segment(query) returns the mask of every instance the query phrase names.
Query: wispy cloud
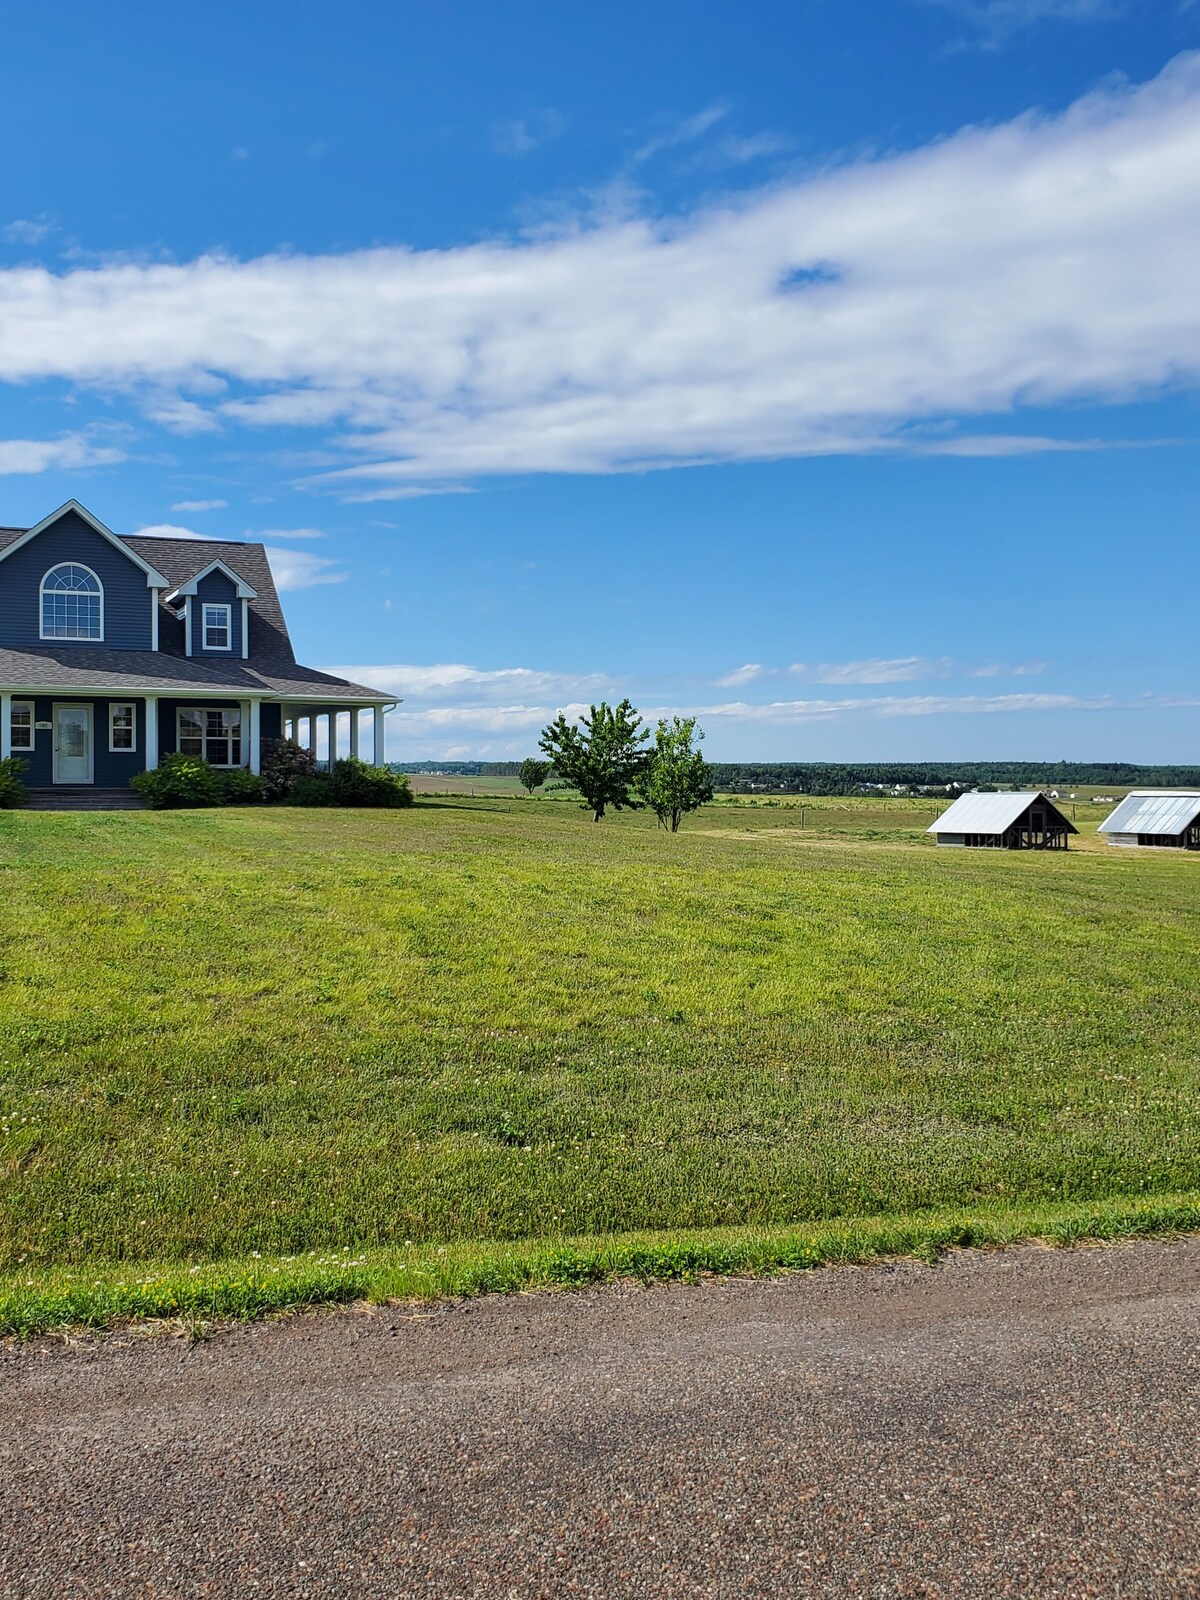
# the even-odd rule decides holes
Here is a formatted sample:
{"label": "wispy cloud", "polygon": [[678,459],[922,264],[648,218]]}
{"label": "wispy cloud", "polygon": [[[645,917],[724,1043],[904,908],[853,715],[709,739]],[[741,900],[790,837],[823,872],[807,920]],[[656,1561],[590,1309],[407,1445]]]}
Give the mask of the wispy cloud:
{"label": "wispy cloud", "polygon": [[330,667],[331,672],[358,682],[366,682],[410,702],[436,700],[442,709],[453,706],[475,707],[522,701],[534,696],[547,697],[568,703],[585,700],[611,692],[616,681],[605,674],[562,674],[519,667],[489,670],[456,663],[425,666],[405,664],[365,666],[357,665]]}
{"label": "wispy cloud", "polygon": [[171,510],[177,513],[198,513],[227,508],[228,502],[224,499],[200,499],[182,501],[172,505]]}
{"label": "wispy cloud", "polygon": [[0,441],[0,475],[30,475],[53,469],[78,469],[119,464],[127,458],[125,452],[117,447],[98,443],[86,433],[71,433],[47,440],[13,439]]}
{"label": "wispy cloud", "polygon": [[0,228],[0,237],[7,243],[30,245],[38,245],[54,230],[54,224],[44,217],[34,219],[17,219]]}
{"label": "wispy cloud", "polygon": [[666,122],[661,130],[636,150],[632,158],[634,164],[641,164],[666,150],[690,144],[703,137],[718,123],[728,117],[731,108],[726,103],[717,102],[689,116]]}
{"label": "wispy cloud", "polygon": [[758,663],[748,663],[731,672],[714,680],[715,687],[739,687],[768,677],[777,675],[778,669],[766,667]]}
{"label": "wispy cloud", "polygon": [[[975,665],[961,663],[948,656],[936,657],[911,655],[897,658],[866,658],[837,663],[793,663],[785,669],[789,676],[832,686],[866,686],[902,682],[914,682],[953,678],[1026,676],[1045,671],[1045,662],[1033,661],[1009,665],[998,663]],[[739,687],[781,676],[781,668],[751,662],[713,681],[716,687]]]}
{"label": "wispy cloud", "polygon": [[[391,716],[393,753],[510,757],[533,751],[539,731],[559,712],[576,719],[597,695],[613,689],[600,675],[576,677],[513,668],[487,672],[464,666],[374,666],[336,665],[327,670],[397,695],[404,702]],[[991,695],[884,695],[836,698],[788,698],[765,702],[737,701],[660,703],[634,689],[634,697],[649,721],[677,713],[697,716],[719,742],[741,731],[952,717],[962,719],[1086,712],[1140,711],[1200,707],[1200,697],[1152,694],[1126,700],[1108,694],[1014,693]]]}
{"label": "wispy cloud", "polygon": [[265,550],[277,588],[281,592],[294,591],[318,586],[335,584],[345,581],[349,575],[334,559],[315,556],[311,552],[290,550],[286,548],[267,546]]}
{"label": "wispy cloud", "polygon": [[986,48],[996,48],[1036,25],[1045,23],[1094,24],[1117,20],[1127,15],[1129,10],[1128,0],[922,0],[922,3],[935,5],[956,15],[970,30],[969,40]]}
{"label": "wispy cloud", "polygon": [[318,540],[327,537],[322,530],[310,527],[304,527],[293,529],[280,529],[274,528],[258,531],[246,531],[245,538],[261,541],[270,540]]}
{"label": "wispy cloud", "polygon": [[490,137],[493,149],[502,155],[519,156],[527,154],[557,137],[566,126],[567,119],[554,108],[544,108],[523,117],[493,124]]}
{"label": "wispy cloud", "polygon": [[[0,381],[62,380],[109,395],[124,388],[166,429],[301,428],[318,432],[326,458],[342,464],[321,481],[336,494],[388,498],[495,474],[616,472],[693,463],[884,451],[995,455],[1101,446],[1013,427],[971,435],[970,420],[1062,404],[1127,402],[1200,382],[1200,213],[1194,191],[1200,160],[1200,54],[1188,54],[1144,87],[1108,86],[1058,116],[1027,115],[999,127],[967,129],[924,148],[791,178],[687,215],[661,218],[619,210],[516,240],[437,250],[382,249],[335,256],[206,257],[186,264],[118,262],[52,273],[39,266],[0,271]],[[726,114],[716,105],[658,135],[658,145],[698,138]]]}

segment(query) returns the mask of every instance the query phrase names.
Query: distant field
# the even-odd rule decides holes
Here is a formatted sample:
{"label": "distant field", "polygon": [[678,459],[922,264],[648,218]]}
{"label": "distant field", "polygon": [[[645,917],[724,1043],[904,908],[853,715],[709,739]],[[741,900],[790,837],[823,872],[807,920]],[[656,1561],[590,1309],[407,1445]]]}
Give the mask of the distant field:
{"label": "distant field", "polygon": [[642,813],[594,824],[565,802],[459,797],[384,815],[275,810],[113,815],[0,814],[0,1268],[218,1259],[248,1254],[824,1220],[942,1207],[1146,1197],[1200,1187],[1200,858],[1113,850],[1093,838],[1095,815],[1079,810],[1082,844],[1064,856],[938,851],[924,839],[932,808],[912,800],[712,805],[671,838]]}

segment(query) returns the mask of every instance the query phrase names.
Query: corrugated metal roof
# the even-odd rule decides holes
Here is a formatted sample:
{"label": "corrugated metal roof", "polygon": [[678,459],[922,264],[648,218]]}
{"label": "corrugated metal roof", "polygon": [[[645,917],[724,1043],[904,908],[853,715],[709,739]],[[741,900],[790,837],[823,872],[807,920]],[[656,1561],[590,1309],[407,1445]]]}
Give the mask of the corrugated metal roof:
{"label": "corrugated metal roof", "polygon": [[1181,793],[1177,791],[1132,791],[1100,825],[1098,831],[1120,833],[1173,835],[1181,833],[1200,815],[1200,793]]}
{"label": "corrugated metal roof", "polygon": [[1014,793],[967,793],[955,800],[927,831],[931,833],[980,834],[1001,834],[1018,820],[1034,801],[1042,801],[1051,812],[1062,816],[1041,791]]}

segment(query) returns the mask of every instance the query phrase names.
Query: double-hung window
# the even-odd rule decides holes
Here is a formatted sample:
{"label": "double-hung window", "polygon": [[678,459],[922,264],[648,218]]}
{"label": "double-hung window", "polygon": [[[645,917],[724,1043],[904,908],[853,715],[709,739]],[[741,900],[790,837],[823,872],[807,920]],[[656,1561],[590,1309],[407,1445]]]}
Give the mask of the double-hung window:
{"label": "double-hung window", "polygon": [[136,750],[136,711],[134,703],[122,702],[111,702],[109,708],[109,749],[113,752],[132,752]]}
{"label": "double-hung window", "polygon": [[189,706],[180,708],[177,715],[177,749],[184,754],[201,756],[214,766],[225,767],[241,766],[242,760],[241,722],[240,709],[213,709]]}
{"label": "double-hung window", "polygon": [[11,708],[11,747],[13,751],[32,751],[34,747],[34,704],[28,701],[13,701]]}
{"label": "double-hung window", "polygon": [[231,608],[229,604],[204,603],[202,607],[202,636],[204,649],[226,651],[232,649]]}

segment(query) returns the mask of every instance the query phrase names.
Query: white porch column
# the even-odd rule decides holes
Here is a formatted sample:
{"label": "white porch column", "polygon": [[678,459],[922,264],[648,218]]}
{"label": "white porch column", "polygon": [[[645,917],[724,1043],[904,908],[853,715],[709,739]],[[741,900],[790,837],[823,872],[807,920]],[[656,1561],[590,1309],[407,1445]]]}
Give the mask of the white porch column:
{"label": "white porch column", "polygon": [[2,692],[0,696],[0,761],[8,758],[12,755],[11,732],[12,697],[11,692]]}
{"label": "white porch column", "polygon": [[350,721],[349,730],[349,754],[352,759],[359,759],[359,731],[360,713],[356,707],[349,714]]}
{"label": "white porch column", "polygon": [[147,694],[144,698],[145,716],[145,732],[144,749],[146,770],[153,770],[157,768],[159,759],[158,741],[158,696]]}
{"label": "white porch column", "polygon": [[249,711],[249,771],[257,776],[261,771],[261,704],[257,699],[250,702]]}
{"label": "white porch column", "polygon": [[374,765],[381,767],[385,764],[385,735],[384,712],[383,707],[377,705],[374,709]]}

